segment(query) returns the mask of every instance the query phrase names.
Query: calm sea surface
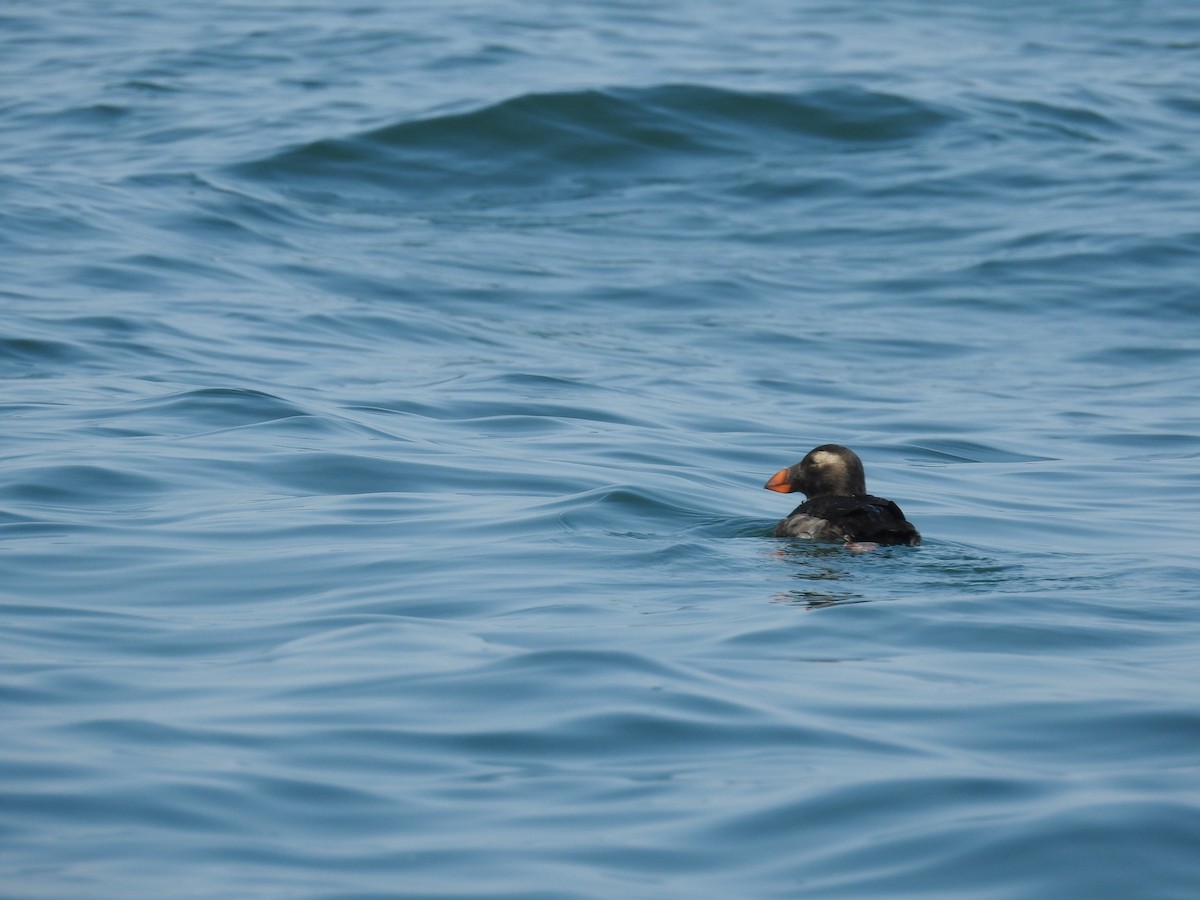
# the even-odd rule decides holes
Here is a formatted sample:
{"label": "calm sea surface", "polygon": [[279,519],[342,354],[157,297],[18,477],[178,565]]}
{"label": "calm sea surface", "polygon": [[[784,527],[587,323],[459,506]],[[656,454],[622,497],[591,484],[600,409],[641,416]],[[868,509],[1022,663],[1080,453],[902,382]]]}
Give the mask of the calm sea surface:
{"label": "calm sea surface", "polygon": [[[8,1],[0,12],[0,709],[0,895],[6,898],[1121,898],[1197,898],[1200,885],[1200,10],[1181,2],[632,2]],[[873,491],[896,500],[925,535],[924,546],[860,553],[769,537],[796,500],[760,489],[771,473],[830,440],[859,451]]]}

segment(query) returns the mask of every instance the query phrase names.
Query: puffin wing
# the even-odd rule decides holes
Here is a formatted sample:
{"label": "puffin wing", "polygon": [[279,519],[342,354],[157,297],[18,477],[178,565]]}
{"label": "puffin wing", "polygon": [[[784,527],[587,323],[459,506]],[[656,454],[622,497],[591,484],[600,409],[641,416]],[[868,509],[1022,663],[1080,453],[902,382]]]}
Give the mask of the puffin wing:
{"label": "puffin wing", "polygon": [[808,500],[795,509],[789,518],[799,515],[821,519],[828,522],[831,530],[844,536],[847,541],[866,541],[915,545],[920,543],[920,536],[914,527],[907,520],[899,506],[890,500],[869,495],[821,496]]}

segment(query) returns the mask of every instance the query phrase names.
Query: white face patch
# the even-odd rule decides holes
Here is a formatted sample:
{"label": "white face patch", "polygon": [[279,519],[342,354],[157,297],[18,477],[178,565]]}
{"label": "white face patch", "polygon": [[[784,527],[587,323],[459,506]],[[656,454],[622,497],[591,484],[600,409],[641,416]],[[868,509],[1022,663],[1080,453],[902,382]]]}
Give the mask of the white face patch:
{"label": "white face patch", "polygon": [[840,457],[828,451],[817,451],[810,456],[810,462],[816,467],[823,469],[841,467],[842,461]]}

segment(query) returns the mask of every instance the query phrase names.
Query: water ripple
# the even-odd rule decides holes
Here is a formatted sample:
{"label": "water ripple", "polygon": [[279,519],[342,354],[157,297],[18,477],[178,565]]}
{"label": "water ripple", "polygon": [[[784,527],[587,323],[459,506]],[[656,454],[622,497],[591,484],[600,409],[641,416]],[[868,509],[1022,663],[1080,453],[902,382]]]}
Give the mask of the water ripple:
{"label": "water ripple", "polygon": [[663,167],[730,153],[760,155],[766,147],[791,146],[814,140],[873,145],[918,139],[950,120],[950,114],[910,98],[856,89],[824,89],[796,95],[739,92],[699,85],[667,85],[649,88],[525,95],[475,111],[403,123],[350,138],[326,139],[239,167],[239,174],[292,191],[330,189],[359,191],[379,188],[423,195],[448,193],[467,196],[484,188],[510,192],[550,186],[569,193],[584,183],[626,182],[635,171],[643,178],[663,174]]}

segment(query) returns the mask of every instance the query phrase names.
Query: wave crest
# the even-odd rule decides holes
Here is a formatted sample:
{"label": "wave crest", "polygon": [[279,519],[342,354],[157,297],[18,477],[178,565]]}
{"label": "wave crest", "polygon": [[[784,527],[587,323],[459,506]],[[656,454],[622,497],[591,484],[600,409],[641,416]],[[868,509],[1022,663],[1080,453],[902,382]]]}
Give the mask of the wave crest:
{"label": "wave crest", "polygon": [[814,143],[865,146],[917,139],[948,122],[950,114],[912,98],[851,87],[788,93],[738,91],[699,85],[666,85],[653,87],[528,94],[468,112],[407,121],[346,138],[323,139],[239,167],[241,174],[278,185],[343,192],[357,187],[413,192],[475,191],[490,188],[527,189],[532,186],[609,180],[620,182],[670,174],[676,178],[683,167],[717,159],[769,156]]}

